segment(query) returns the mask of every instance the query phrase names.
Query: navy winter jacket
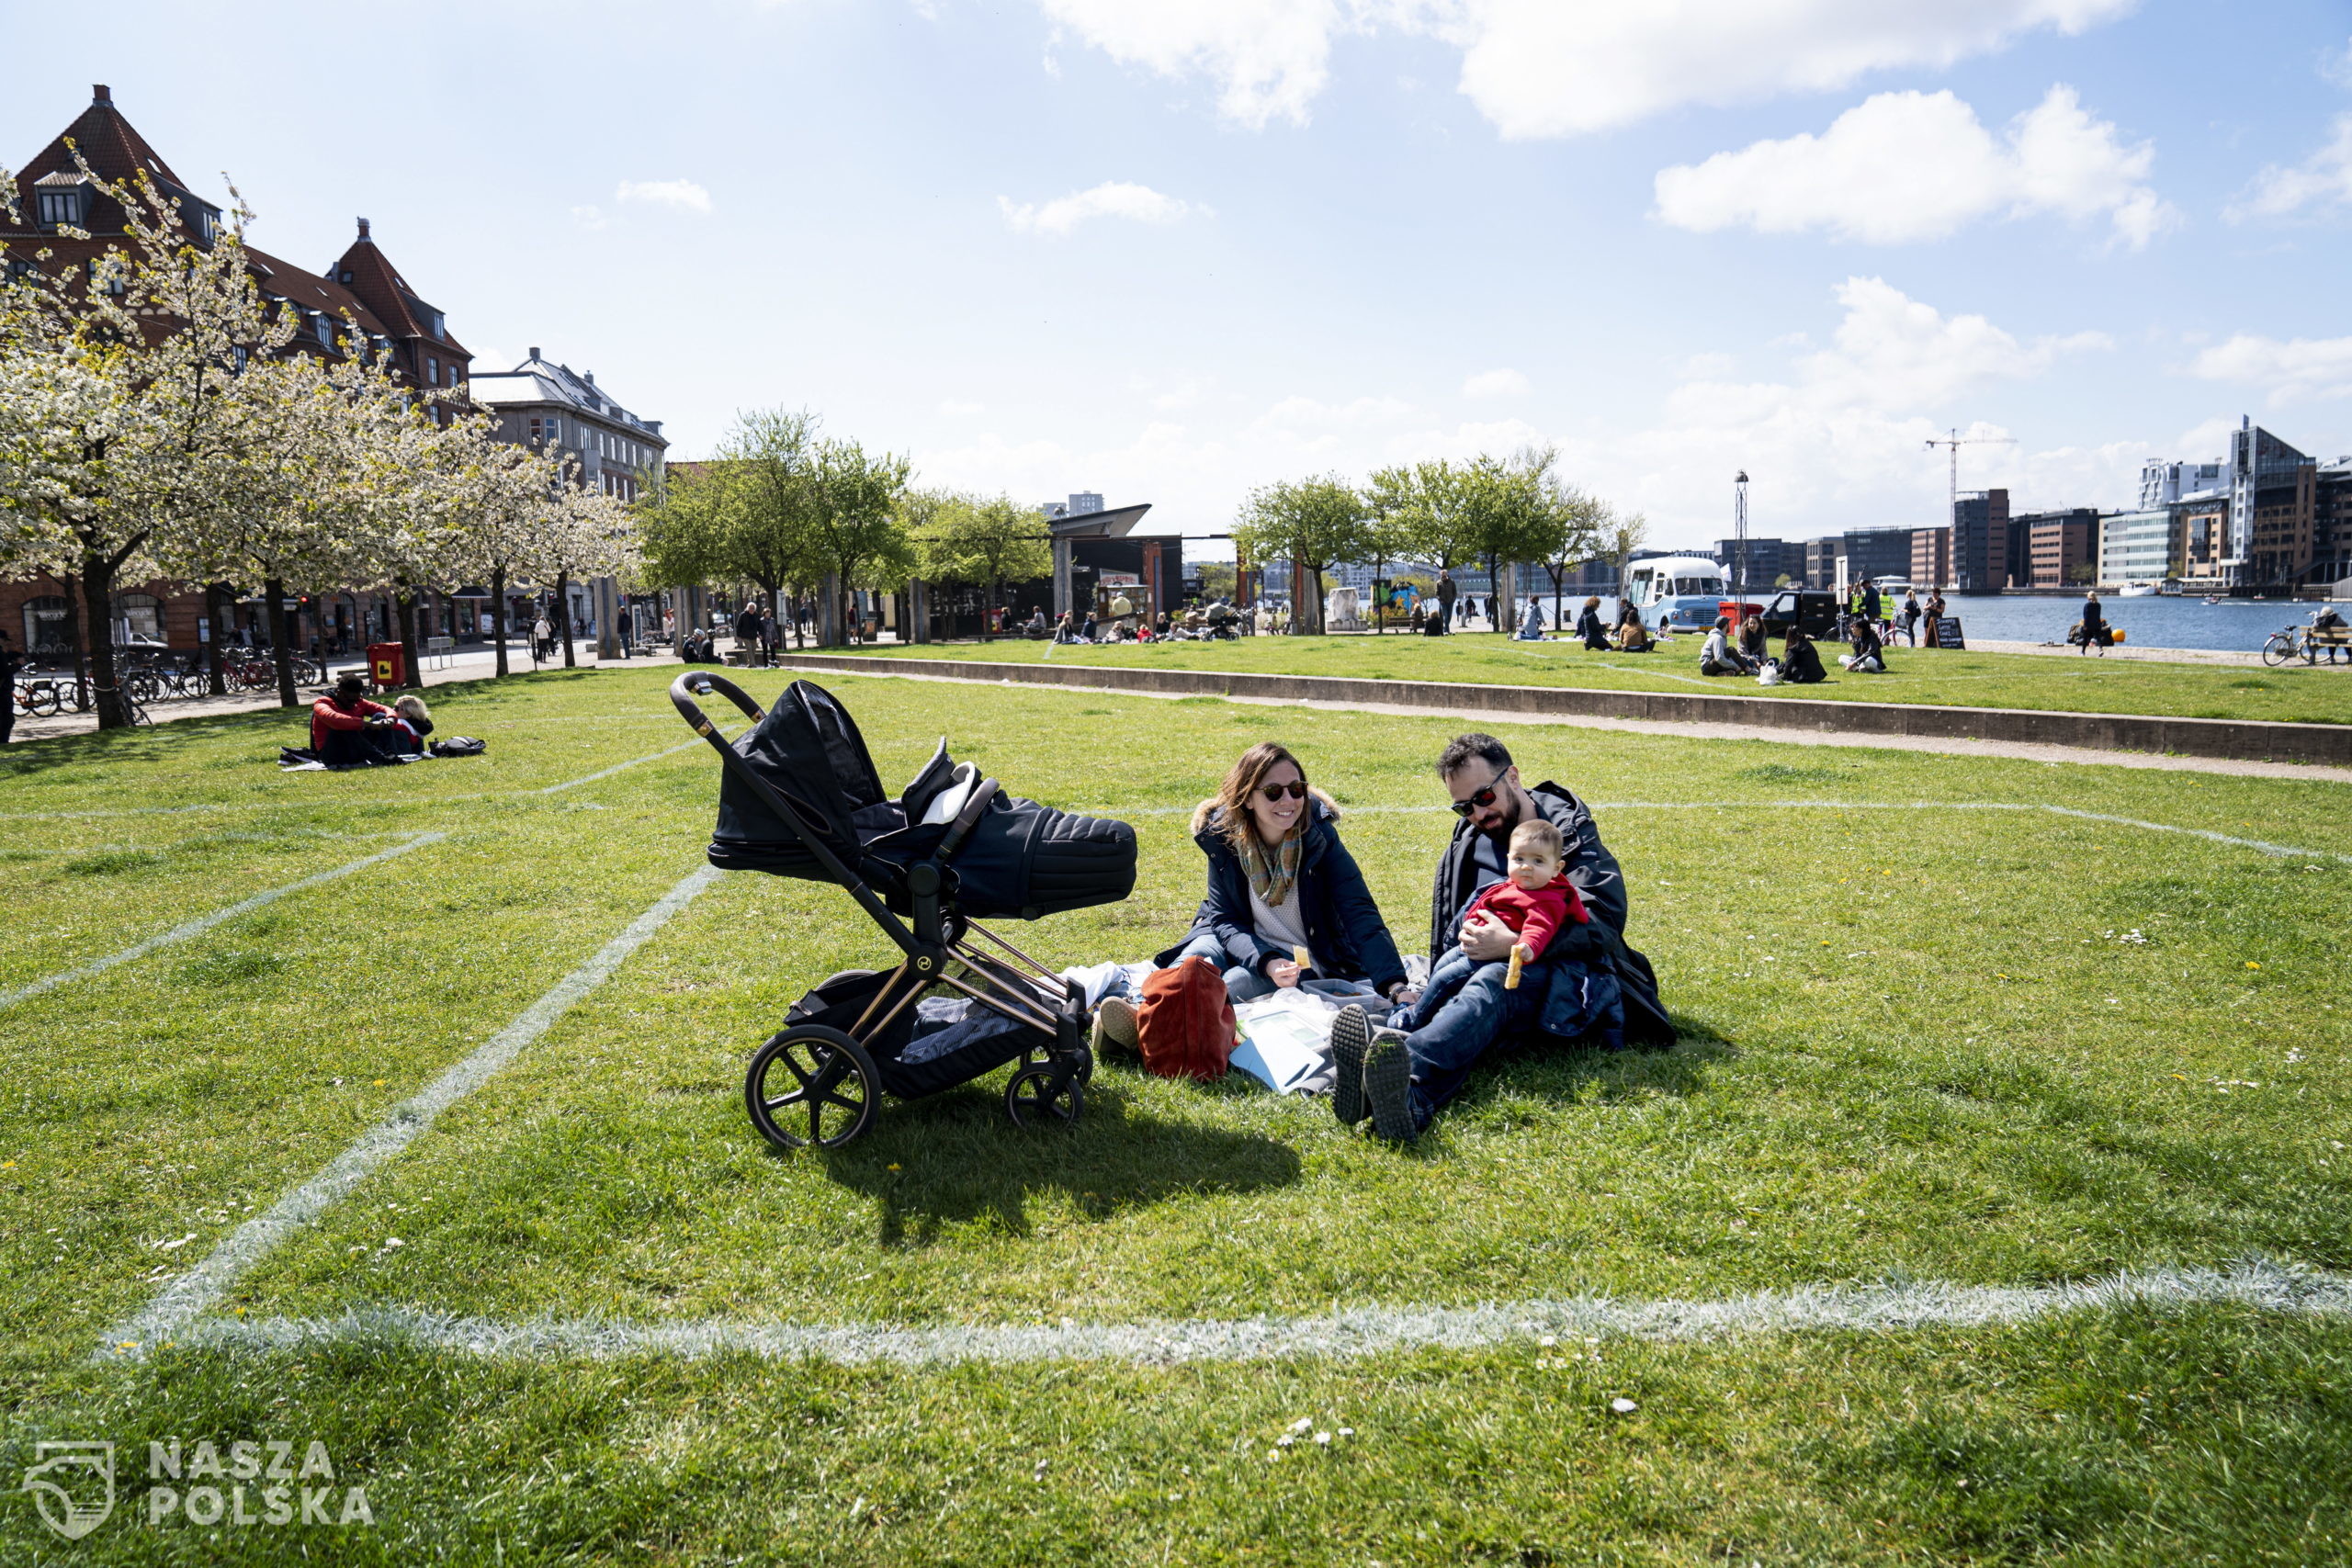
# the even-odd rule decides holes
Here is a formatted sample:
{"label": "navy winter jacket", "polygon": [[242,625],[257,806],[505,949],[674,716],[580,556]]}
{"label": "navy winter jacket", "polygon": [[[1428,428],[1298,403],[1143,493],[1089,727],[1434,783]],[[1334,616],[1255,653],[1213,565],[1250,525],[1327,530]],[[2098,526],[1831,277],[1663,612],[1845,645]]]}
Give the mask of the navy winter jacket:
{"label": "navy winter jacket", "polygon": [[[1319,790],[1310,791],[1310,817],[1292,897],[1297,900],[1309,946],[1322,966],[1321,977],[1368,980],[1379,992],[1406,978],[1404,964],[1360,870],[1337,831],[1338,807]],[[1204,933],[1213,933],[1228,953],[1249,954],[1246,966],[1261,974],[1268,960],[1291,956],[1287,947],[1258,939],[1246,872],[1220,829],[1222,808],[1206,801],[1193,815],[1194,836],[1208,862],[1206,895],[1183,942],[1155,958],[1159,965],[1172,964],[1185,943]]]}
{"label": "navy winter jacket", "polygon": [[[1668,1044],[1676,1038],[1647,958],[1626,944],[1623,938],[1630,911],[1622,867],[1601,840],[1588,807],[1564,787],[1547,780],[1527,790],[1535,808],[1563,834],[1563,873],[1576,887],[1593,917],[1589,924],[1561,931],[1528,972],[1548,987],[1538,1026],[1543,1032],[1568,1040],[1586,1039],[1613,1049],[1627,1042]],[[1439,865],[1432,892],[1430,945],[1432,963],[1454,945],[1464,912],[1476,891],[1475,828],[1459,821]]]}

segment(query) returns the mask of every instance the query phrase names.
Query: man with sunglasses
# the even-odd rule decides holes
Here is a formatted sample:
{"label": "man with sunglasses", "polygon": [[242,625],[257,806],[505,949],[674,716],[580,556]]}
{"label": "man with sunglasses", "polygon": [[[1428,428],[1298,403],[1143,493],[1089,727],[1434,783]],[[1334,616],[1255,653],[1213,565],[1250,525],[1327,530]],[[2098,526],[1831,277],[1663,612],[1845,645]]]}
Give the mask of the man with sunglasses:
{"label": "man with sunglasses", "polygon": [[1426,1025],[1411,1032],[1372,1029],[1361,1009],[1344,1009],[1334,1023],[1335,1113],[1347,1124],[1370,1118],[1380,1135],[1401,1141],[1415,1137],[1464,1085],[1472,1067],[1490,1052],[1553,1041],[1621,1049],[1625,1043],[1670,1044],[1674,1036],[1648,960],[1623,942],[1629,905],[1620,863],[1601,841],[1588,807],[1568,790],[1549,781],[1527,788],[1505,744],[1488,734],[1461,735],[1445,748],[1436,765],[1459,820],[1436,873],[1429,949],[1433,964],[1453,945],[1481,965],[1502,965],[1516,938],[1509,928],[1481,912],[1465,926],[1464,913],[1480,890],[1505,878],[1510,834],[1521,821],[1539,817],[1558,828],[1563,839],[1562,871],[1589,910],[1591,921],[1556,937],[1511,989],[1499,968],[1482,967]]}

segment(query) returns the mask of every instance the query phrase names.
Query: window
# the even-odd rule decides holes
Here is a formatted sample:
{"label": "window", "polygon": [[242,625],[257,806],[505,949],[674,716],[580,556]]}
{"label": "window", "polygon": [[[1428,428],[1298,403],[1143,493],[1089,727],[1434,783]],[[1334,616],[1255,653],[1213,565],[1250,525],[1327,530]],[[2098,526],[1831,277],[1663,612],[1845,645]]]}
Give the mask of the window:
{"label": "window", "polygon": [[22,610],[25,650],[33,657],[47,659],[70,654],[75,642],[68,604],[62,595],[41,595],[27,600]]}
{"label": "window", "polygon": [[38,198],[39,220],[44,225],[61,225],[78,226],[82,221],[82,192],[78,187],[58,190],[40,190]]}
{"label": "window", "polygon": [[162,601],[147,593],[132,592],[117,595],[113,621],[118,641],[127,643],[134,639],[163,640]]}
{"label": "window", "polygon": [[126,293],[128,265],[118,253],[110,250],[105,257],[92,257],[86,265],[93,289],[101,289],[109,296],[119,298]]}
{"label": "window", "polygon": [[428,385],[439,385],[440,376],[439,360],[428,356],[425,380]]}
{"label": "window", "polygon": [[322,311],[316,318],[315,329],[318,341],[324,345],[333,346],[333,320]]}

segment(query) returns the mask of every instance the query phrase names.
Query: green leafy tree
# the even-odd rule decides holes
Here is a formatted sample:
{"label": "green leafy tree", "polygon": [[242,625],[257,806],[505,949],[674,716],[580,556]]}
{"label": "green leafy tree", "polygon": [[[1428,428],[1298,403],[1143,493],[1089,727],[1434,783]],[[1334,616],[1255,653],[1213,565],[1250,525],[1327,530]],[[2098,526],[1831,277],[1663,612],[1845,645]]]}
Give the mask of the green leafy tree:
{"label": "green leafy tree", "polygon": [[1253,560],[1289,559],[1293,564],[1293,632],[1298,635],[1319,635],[1322,630],[1322,574],[1335,562],[1363,558],[1366,503],[1354,488],[1334,475],[1296,481],[1283,481],[1257,489],[1248,497],[1235,529],[1237,544]]}
{"label": "green leafy tree", "polygon": [[910,457],[884,453],[870,454],[856,441],[824,440],[816,445],[812,468],[808,551],[831,579],[839,636],[843,641],[856,638],[850,595],[858,587],[885,591],[901,585],[918,563],[917,548],[899,521],[899,507],[912,471]]}
{"label": "green leafy tree", "polygon": [[1564,521],[1547,493],[1546,482],[1556,458],[1552,448],[1530,448],[1507,460],[1483,454],[1454,469],[1463,539],[1487,566],[1496,607],[1491,628],[1499,635],[1508,631],[1513,619],[1510,606],[1500,604],[1502,581],[1498,569],[1504,563],[1545,560],[1556,546]]}
{"label": "green leafy tree", "polygon": [[1463,471],[1448,460],[1437,459],[1378,469],[1372,475],[1367,488],[1369,510],[1389,518],[1397,556],[1449,570],[1475,552],[1468,524]]}
{"label": "green leafy tree", "polygon": [[926,574],[940,581],[969,583],[983,588],[984,607],[990,616],[1003,602],[1006,583],[1046,576],[1052,570],[1050,537],[1037,510],[1002,495],[984,498],[910,491],[900,510],[921,548]]}
{"label": "green leafy tree", "polygon": [[1554,585],[1554,625],[1564,625],[1562,604],[1566,577],[1601,553],[1604,534],[1614,514],[1608,502],[1570,483],[1553,467],[1544,474],[1542,495],[1554,514],[1555,529],[1549,551],[1539,560]]}
{"label": "green leafy tree", "polygon": [[709,582],[752,582],[763,592],[769,613],[781,626],[793,620],[778,596],[787,589],[812,586],[822,570],[818,525],[819,446],[813,414],[779,409],[741,412],[710,460],[695,467],[679,466],[638,519],[648,580],[671,587]]}

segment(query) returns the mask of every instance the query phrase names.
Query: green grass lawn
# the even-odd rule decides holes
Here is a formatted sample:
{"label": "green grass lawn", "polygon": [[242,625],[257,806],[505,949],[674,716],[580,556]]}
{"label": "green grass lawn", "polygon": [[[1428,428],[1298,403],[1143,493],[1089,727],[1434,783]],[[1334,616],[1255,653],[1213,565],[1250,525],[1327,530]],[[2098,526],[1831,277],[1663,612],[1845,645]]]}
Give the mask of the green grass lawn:
{"label": "green grass lawn", "polygon": [[1246,638],[1234,642],[1057,647],[1024,640],[847,649],[867,656],[933,658],[1118,667],[1137,666],[1453,682],[1673,692],[2316,723],[2352,723],[2352,668],[2295,665],[2274,670],[2145,660],[1894,648],[1883,675],[1850,676],[1834,666],[1835,645],[1823,645],[1830,679],[1816,685],[1762,687],[1750,679],[1701,677],[1696,667],[1700,637],[1676,637],[1648,655],[1587,651],[1576,641],[1521,642],[1492,634],[1459,634],[1440,639],[1401,635]]}
{"label": "green grass lawn", "polygon": [[[2352,1323],[2233,1306],[2089,1308],[2007,1326],[1785,1333],[1668,1344],[1617,1335],[1261,1362],[847,1364],[817,1358],[481,1357],[380,1331],[270,1351],[177,1344],[94,1365],[104,1332],[525,1010],[699,863],[718,775],[643,671],[526,677],[435,693],[440,727],[490,740],[485,758],[354,774],[278,774],[277,715],[13,748],[0,760],[1,991],[429,831],[447,836],[0,1011],[13,1082],[0,1107],[0,1286],[10,1303],[0,1462],[42,1440],[110,1437],[140,1492],[150,1438],[322,1440],[377,1523],[288,1529],[112,1520],[68,1549],[16,1496],[0,1508],[7,1561],[1018,1562],[2324,1562],[2352,1551]],[[742,1063],[807,985],[887,951],[838,891],[751,874],[721,878],[502,1073],[235,1284],[214,1320],[333,1319],[382,1310],[510,1324],[1111,1325],[1599,1297],[1706,1299],[1834,1283],[2038,1284],[2249,1259],[2352,1271],[2352,1095],[2342,985],[2350,793],[2332,784],[1507,727],[1524,766],[1593,800],[1684,1038],[1670,1051],[1525,1057],[1486,1072],[1419,1145],[1398,1151],[1339,1129],[1323,1103],[1102,1067],[1078,1128],[1022,1134],[1001,1114],[1002,1077],[883,1112],[866,1138],[833,1154],[774,1155],[741,1112]],[[1052,963],[1142,956],[1175,940],[1200,893],[1184,813],[1248,743],[1282,738],[1351,812],[1341,825],[1405,948],[1423,946],[1429,868],[1450,824],[1429,767],[1447,725],[1373,716],[839,677],[888,783],[907,778],[940,736],[1021,794],[1135,820],[1144,856],[1135,897],[1011,932]],[[1295,1419],[1347,1438],[1279,1447]]]}

